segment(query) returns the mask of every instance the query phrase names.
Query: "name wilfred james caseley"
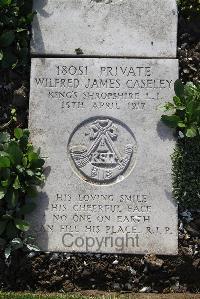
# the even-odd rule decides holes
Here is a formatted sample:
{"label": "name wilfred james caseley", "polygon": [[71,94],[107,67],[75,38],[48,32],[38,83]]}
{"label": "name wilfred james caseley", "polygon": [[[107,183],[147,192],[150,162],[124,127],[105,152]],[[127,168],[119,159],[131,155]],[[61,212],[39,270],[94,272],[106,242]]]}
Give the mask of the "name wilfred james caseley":
{"label": "name wilfred james caseley", "polygon": [[124,237],[111,237],[113,236],[105,237],[101,237],[75,236],[71,233],[65,233],[62,238],[62,243],[64,247],[69,249],[70,252],[70,250],[74,250],[78,248],[82,248],[83,251],[92,251],[99,252],[103,249],[105,250],[111,248],[115,248],[116,251],[122,251],[125,249],[129,249],[139,247],[139,238],[138,234],[131,236],[127,233]]}

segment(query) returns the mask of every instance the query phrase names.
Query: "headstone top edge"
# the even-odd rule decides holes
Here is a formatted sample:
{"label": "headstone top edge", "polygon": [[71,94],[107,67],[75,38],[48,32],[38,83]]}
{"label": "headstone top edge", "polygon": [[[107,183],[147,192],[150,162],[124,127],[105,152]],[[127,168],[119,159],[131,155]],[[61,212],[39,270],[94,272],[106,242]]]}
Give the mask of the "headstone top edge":
{"label": "headstone top edge", "polygon": [[177,5],[175,0],[165,1],[167,0],[148,0],[139,1],[133,0],[129,1],[115,0],[104,0],[100,1],[94,0],[70,0],[66,1],[62,0],[54,1],[50,0],[44,5],[38,0],[34,0],[34,9],[38,12],[33,22],[33,34],[31,44],[31,53],[37,55],[61,55],[65,56],[72,55],[76,55],[77,51],[82,53],[85,56],[113,56],[144,57],[176,57],[177,39]]}

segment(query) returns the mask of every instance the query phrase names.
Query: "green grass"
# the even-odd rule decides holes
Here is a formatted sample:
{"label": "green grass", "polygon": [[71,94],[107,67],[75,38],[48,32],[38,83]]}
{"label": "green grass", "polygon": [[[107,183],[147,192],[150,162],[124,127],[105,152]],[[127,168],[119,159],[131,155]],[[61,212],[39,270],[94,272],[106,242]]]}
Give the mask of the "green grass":
{"label": "green grass", "polygon": [[0,291],[0,299],[92,299],[90,298],[97,299],[200,299],[200,294],[192,294],[188,293],[176,294],[173,293],[169,294],[151,294],[133,293],[128,294],[106,293],[96,293],[84,295],[71,293],[65,294],[41,294],[19,293],[12,293],[14,292],[6,293],[1,293]]}
{"label": "green grass", "polygon": [[62,295],[38,294],[26,294],[14,293],[10,292],[12,293],[0,293],[0,299],[88,299],[88,297],[79,295],[67,294],[69,295]]}

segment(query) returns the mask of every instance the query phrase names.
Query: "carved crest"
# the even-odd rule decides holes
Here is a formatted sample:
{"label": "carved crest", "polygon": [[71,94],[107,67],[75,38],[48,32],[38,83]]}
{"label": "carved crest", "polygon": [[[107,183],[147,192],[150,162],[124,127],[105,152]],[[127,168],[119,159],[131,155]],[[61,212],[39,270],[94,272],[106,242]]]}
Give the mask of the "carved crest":
{"label": "carved crest", "polygon": [[111,181],[118,176],[123,174],[123,172],[127,169],[129,165],[133,155],[136,150],[136,146],[134,137],[130,138],[130,143],[125,144],[123,152],[121,150],[121,146],[118,150],[120,135],[121,131],[118,124],[111,119],[105,118],[100,118],[93,121],[87,125],[88,130],[89,128],[89,133],[85,134],[88,139],[87,146],[82,144],[78,145],[71,145],[69,149],[71,157],[77,169],[88,178],[92,180],[104,183]]}

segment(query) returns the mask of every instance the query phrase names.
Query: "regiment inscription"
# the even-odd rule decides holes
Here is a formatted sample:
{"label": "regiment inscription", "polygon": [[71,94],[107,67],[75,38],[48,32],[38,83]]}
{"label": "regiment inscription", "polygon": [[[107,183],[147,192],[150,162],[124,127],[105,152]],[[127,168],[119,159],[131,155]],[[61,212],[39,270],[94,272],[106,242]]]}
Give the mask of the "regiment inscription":
{"label": "regiment inscription", "polygon": [[119,253],[136,253],[177,254],[177,210],[171,194],[171,164],[170,155],[173,151],[175,143],[170,129],[160,122],[161,111],[159,107],[174,96],[173,84],[178,77],[178,64],[176,59],[71,58],[32,58],[29,128],[31,133],[31,140],[34,145],[41,148],[41,155],[46,159],[46,183],[40,190],[38,210],[30,217],[33,224],[33,231],[41,248],[47,251],[65,251]]}

